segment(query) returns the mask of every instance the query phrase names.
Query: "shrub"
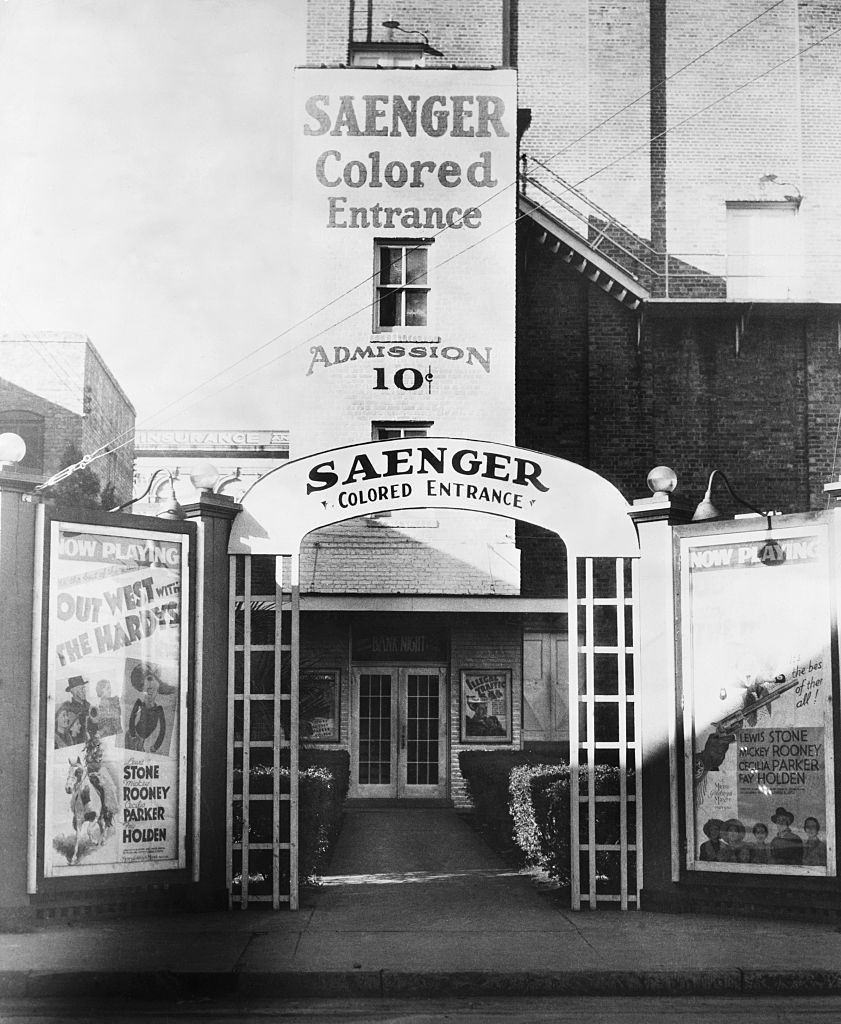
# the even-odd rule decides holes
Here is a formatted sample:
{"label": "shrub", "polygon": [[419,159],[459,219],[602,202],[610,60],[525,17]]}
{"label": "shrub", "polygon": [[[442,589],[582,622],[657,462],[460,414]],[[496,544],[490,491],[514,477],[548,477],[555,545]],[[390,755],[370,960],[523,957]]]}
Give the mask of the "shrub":
{"label": "shrub", "polygon": [[[570,831],[570,768],[561,758],[553,764],[547,754],[524,751],[463,751],[458,758],[478,818],[493,845],[511,847],[512,836],[527,863],[541,867],[564,888],[571,884]],[[614,802],[599,802],[596,806],[595,836],[598,844],[618,844],[620,832],[619,805]],[[618,892],[620,885],[618,851],[596,851],[596,867],[600,890]],[[595,791],[597,796],[619,795],[619,768],[602,764],[595,767]],[[586,768],[579,768],[581,793],[585,794],[588,783]],[[587,879],[583,878],[581,888],[587,888]],[[634,887],[634,879],[629,877],[629,886]],[[587,837],[585,833],[581,838],[586,844]],[[633,786],[632,773],[628,783]]]}
{"label": "shrub", "polygon": [[510,772],[509,789],[509,807],[513,825],[513,838],[529,865],[544,867],[545,855],[545,844],[542,840],[541,829],[535,813],[535,793],[544,789],[550,783],[569,773],[567,764],[544,764],[540,763],[514,766]]}
{"label": "shrub", "polygon": [[348,791],[349,781],[349,753],[343,750],[301,749],[299,757],[299,837],[298,868],[299,878],[304,880],[324,871],[341,828],[343,803]]}
{"label": "shrub", "polygon": [[[536,826],[540,837],[542,866],[564,887],[571,884],[570,831],[570,773],[567,769],[562,776],[553,780],[544,777],[536,779],[532,791],[532,796]],[[595,825],[596,843],[619,843],[619,803],[605,802],[597,804]],[[619,768],[598,764],[595,768],[595,795],[619,795]],[[596,870],[601,879],[609,880],[611,891],[619,891],[618,857],[611,851],[596,851]],[[579,768],[579,781],[581,794],[587,793],[587,768]],[[587,835],[581,835],[582,841],[586,843]]]}
{"label": "shrub", "polygon": [[[348,792],[349,780],[349,753],[343,750],[302,749],[299,754],[298,879],[305,880],[324,870],[341,828],[343,802]],[[272,842],[271,804],[256,804],[269,812],[258,815],[253,812],[249,825],[250,842]],[[274,769],[270,764],[251,764],[250,779],[252,793],[272,793]],[[241,841],[243,827],[242,804],[238,800],[234,805],[233,833],[234,841]],[[281,752],[282,761],[279,770],[281,792],[289,793],[288,749]],[[242,792],[236,776],[242,772],[235,769],[235,792]]]}
{"label": "shrub", "polygon": [[509,804],[509,790],[511,771],[518,766],[543,764],[548,758],[546,753],[537,754],[526,751],[498,750],[460,751],[459,765],[478,820],[492,845],[511,848],[515,828]]}

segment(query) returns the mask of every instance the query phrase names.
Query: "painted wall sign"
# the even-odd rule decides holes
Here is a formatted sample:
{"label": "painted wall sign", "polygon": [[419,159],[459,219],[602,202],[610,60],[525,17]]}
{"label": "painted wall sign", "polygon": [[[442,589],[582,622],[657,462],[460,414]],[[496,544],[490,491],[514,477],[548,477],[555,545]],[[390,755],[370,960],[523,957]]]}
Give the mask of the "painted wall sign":
{"label": "painted wall sign", "polygon": [[131,530],[52,521],[47,579],[46,628],[46,762],[42,845],[44,878],[183,868],[185,864],[187,681],[188,537],[182,534]]}
{"label": "painted wall sign", "polygon": [[834,875],[835,871],[831,670],[830,582],[827,527],[818,525],[772,532],[786,558],[765,565],[759,556],[769,532],[681,539],[681,632],[685,639],[682,659],[686,714],[687,866],[693,870]]}
{"label": "painted wall sign", "polygon": [[331,523],[362,515],[404,508],[457,508],[524,520],[560,533],[570,550],[579,555],[636,556],[639,550],[636,530],[627,514],[629,506],[618,490],[592,471],[567,461],[531,451],[485,441],[448,438],[425,438],[371,443],[340,448],[290,462],[263,477],[242,499],[243,509],[233,524],[229,549],[232,554],[296,553],[304,534]]}
{"label": "painted wall sign", "polygon": [[[382,75],[370,76],[370,85],[359,76],[344,76],[340,90],[309,94],[304,101],[303,138],[318,140],[312,174],[323,191],[324,224],[332,230],[372,228],[385,231],[453,229],[471,231],[481,227],[483,191],[498,186],[500,170],[494,166],[498,140],[511,140],[516,113],[501,95],[428,94],[422,97],[415,91],[422,79],[400,74],[393,83],[383,82]],[[447,85],[436,78],[425,84],[439,90]],[[390,95],[381,90],[402,86],[406,87]],[[346,94],[352,83],[358,86],[353,95]],[[424,154],[428,159],[411,159]]]}
{"label": "painted wall sign", "polygon": [[214,449],[227,450],[233,448],[249,450],[271,447],[288,451],[289,441],[288,431],[252,430],[147,430],[137,432],[135,438],[135,449],[161,451],[190,449],[203,450]]}
{"label": "painted wall sign", "polygon": [[462,429],[506,441],[513,438],[515,227],[510,185],[516,180],[516,75],[512,70],[396,69],[305,69],[297,69],[293,119],[294,155],[294,294],[299,325],[290,338],[290,358],[306,384],[284,408],[296,435],[296,452],[329,447],[356,422],[357,437],[370,436],[370,421],[408,418],[466,425]]}

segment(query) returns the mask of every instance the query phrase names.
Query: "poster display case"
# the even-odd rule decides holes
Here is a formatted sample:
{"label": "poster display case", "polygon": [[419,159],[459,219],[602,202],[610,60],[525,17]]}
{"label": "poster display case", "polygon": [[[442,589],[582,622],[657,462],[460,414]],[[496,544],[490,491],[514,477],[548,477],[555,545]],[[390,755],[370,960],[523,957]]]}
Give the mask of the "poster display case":
{"label": "poster display case", "polygon": [[831,651],[832,647],[830,545],[828,524],[817,521],[803,527],[685,537],[680,540],[681,650],[683,688],[686,815],[686,868],[691,871],[832,876],[836,873]]}
{"label": "poster display case", "polygon": [[34,753],[42,768],[32,773],[31,821],[39,823],[30,832],[30,891],[35,891],[39,880],[182,869],[186,867],[187,806],[190,789],[187,751],[191,533],[182,528],[153,530],[105,524],[47,519],[41,554],[43,587],[37,598],[35,677],[33,708]]}
{"label": "poster display case", "polygon": [[338,743],[340,739],[340,681],[341,673],[339,669],[310,669],[301,671],[299,687],[299,732],[301,743]]}
{"label": "poster display case", "polygon": [[461,674],[461,742],[483,744],[493,743],[506,744],[512,742],[512,674],[510,670],[462,669]]}

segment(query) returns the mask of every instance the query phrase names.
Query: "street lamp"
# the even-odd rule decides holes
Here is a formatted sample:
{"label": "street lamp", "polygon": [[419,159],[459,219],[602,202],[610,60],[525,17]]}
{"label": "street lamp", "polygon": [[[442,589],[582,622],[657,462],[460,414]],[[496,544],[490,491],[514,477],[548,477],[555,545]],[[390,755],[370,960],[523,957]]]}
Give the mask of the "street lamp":
{"label": "street lamp", "polygon": [[[769,533],[772,529],[770,513],[762,511],[747,501],[735,492],[723,471],[714,468],[710,475],[707,488],[703,498],[696,508],[692,518],[693,522],[713,520],[721,518],[721,514],[712,501],[711,494],[714,479],[718,476],[722,480],[731,496],[735,501],[756,514],[765,518]],[[757,555],[760,561],[766,565],[777,565],[785,561],[785,553],[781,545],[775,540],[769,537],[763,543],[758,550]]]}
{"label": "street lamp", "polygon": [[216,466],[211,462],[206,459],[195,464],[189,473],[189,477],[192,484],[196,489],[202,492],[212,492],[219,478],[219,472]]}
{"label": "street lamp", "polygon": [[140,501],[149,494],[158,476],[163,473],[167,474],[170,483],[171,505],[166,509],[156,515],[161,518],[180,519],[184,518],[183,510],[176,497],[173,474],[168,468],[160,468],[154,471],[144,492],[109,510],[111,512],[118,512]]}
{"label": "street lamp", "polygon": [[26,444],[22,437],[16,433],[10,432],[0,433],[0,470],[18,463],[22,461],[26,453]]}

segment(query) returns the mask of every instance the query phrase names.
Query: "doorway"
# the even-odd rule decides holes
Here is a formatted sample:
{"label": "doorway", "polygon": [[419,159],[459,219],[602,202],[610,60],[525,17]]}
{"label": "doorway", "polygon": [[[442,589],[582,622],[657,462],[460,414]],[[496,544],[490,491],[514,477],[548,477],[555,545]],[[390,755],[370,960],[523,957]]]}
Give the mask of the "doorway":
{"label": "doorway", "polygon": [[445,799],[447,794],[447,674],[445,666],[366,666],[353,668],[351,695],[351,775],[350,796],[356,798],[403,799]]}

